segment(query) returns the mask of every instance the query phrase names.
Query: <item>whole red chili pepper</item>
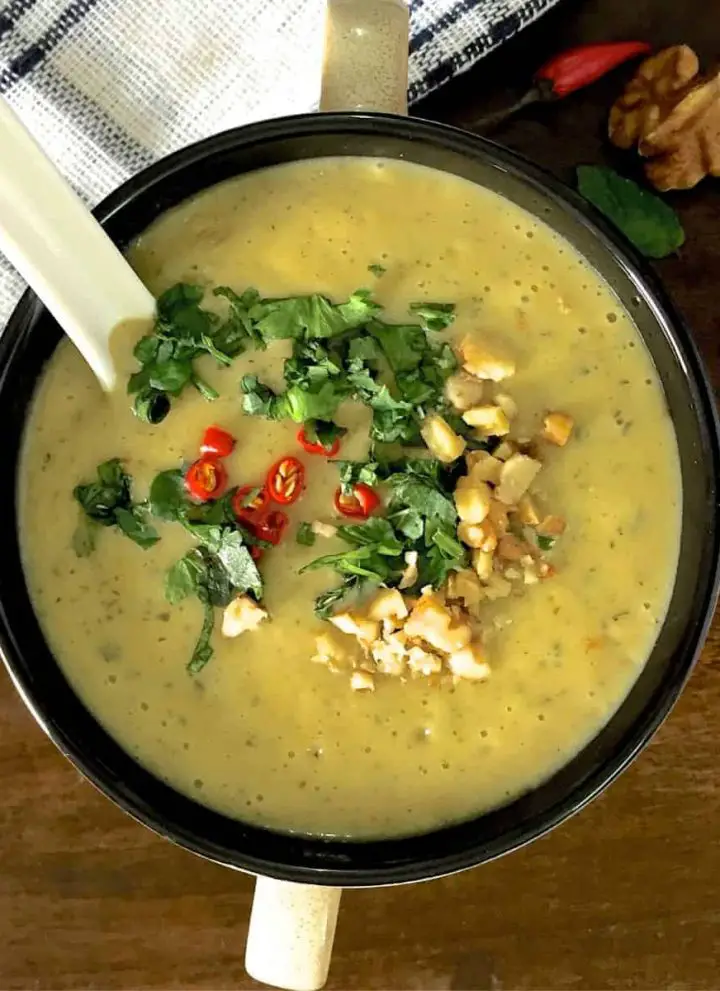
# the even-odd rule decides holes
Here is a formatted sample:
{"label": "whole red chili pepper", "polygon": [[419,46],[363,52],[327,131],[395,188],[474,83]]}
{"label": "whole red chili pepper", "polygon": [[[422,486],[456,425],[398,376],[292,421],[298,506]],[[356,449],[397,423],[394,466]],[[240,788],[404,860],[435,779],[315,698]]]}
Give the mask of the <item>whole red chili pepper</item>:
{"label": "whole red chili pepper", "polygon": [[483,117],[468,126],[475,131],[487,133],[527,106],[539,102],[545,102],[562,98],[595,81],[611,70],[632,58],[649,53],[652,47],[646,42],[632,41],[582,45],[560,53],[549,60],[535,73],[533,86],[513,105]]}
{"label": "whole red chili pepper", "polygon": [[561,98],[594,82],[613,69],[632,58],[649,53],[652,47],[646,42],[632,41],[626,42],[616,42],[582,45],[565,51],[548,60],[535,74],[535,79],[540,82],[545,81],[550,82],[552,95]]}

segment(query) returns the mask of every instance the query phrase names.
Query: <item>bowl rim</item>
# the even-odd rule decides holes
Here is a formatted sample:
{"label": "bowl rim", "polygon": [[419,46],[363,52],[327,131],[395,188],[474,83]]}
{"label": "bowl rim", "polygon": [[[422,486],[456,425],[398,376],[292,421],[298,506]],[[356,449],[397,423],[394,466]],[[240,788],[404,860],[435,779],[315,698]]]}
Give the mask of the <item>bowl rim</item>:
{"label": "bowl rim", "polygon": [[[66,725],[40,696],[32,679],[24,673],[10,615],[0,601],[0,654],[16,688],[37,721],[65,756],[104,794],[134,818],[161,835],[204,858],[245,871],[290,881],[345,886],[372,886],[424,880],[446,875],[495,859],[538,838],[584,807],[617,777],[643,749],[672,708],[695,663],[712,620],[720,583],[720,532],[715,525],[702,603],[687,636],[689,647],[663,677],[654,706],[647,705],[625,733],[615,755],[534,821],[519,821],[492,842],[473,840],[473,828],[487,815],[417,836],[388,840],[349,841],[303,837],[240,824],[185,798],[136,763],[85,710],[99,732],[138,769],[137,777],[150,779],[157,794],[171,793],[182,812],[181,821],[157,811],[153,802],[139,802],[120,781],[112,778],[104,761],[80,746]],[[648,263],[594,208],[553,175],[517,153],[488,140],[446,124],[386,114],[347,112],[288,116],[246,125],[200,140],[165,157],[126,181],[92,211],[103,224],[130,207],[137,196],[169,181],[173,174],[239,148],[278,139],[348,132],[420,141],[489,161],[535,187],[537,191],[574,215],[606,252],[612,253],[652,305],[655,317],[684,359],[684,382],[695,399],[710,465],[708,471],[714,505],[720,488],[720,425],[709,378],[688,328]],[[0,392],[4,391],[19,339],[32,334],[44,309],[29,289],[15,308],[0,339]],[[201,822],[225,821],[225,836],[237,834],[243,844],[252,833],[252,853],[238,848],[233,842],[213,840],[192,825],[194,819]],[[272,849],[267,856],[262,853],[265,844]],[[214,177],[204,188],[221,181]]]}

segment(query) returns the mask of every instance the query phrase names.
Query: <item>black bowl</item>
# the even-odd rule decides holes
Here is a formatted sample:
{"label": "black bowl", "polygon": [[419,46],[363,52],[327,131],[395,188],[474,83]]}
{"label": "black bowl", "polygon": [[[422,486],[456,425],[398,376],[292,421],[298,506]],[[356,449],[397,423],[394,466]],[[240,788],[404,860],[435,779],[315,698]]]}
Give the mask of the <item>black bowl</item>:
{"label": "black bowl", "polygon": [[[17,538],[17,494],[5,485],[0,491],[0,523],[4,560],[0,576],[0,644],[6,666],[23,699],[54,742],[94,784],[135,818],[181,845],[216,862],[282,879],[344,886],[369,885],[427,879],[482,863],[527,843],[577,811],[602,790],[646,744],[676,700],[702,644],[715,605],[718,580],[718,530],[716,514],[719,457],[718,424],[708,382],[689,334],[645,261],[581,199],[541,170],[506,150],[466,133],[433,123],[383,115],[329,114],[301,116],[260,123],[213,137],[174,154],[127,182],[94,211],[115,241],[123,247],[166,210],[211,185],[244,172],[289,161],[331,155],[384,156],[409,160],[462,176],[504,194],[560,232],[589,260],[632,314],[658,369],[679,442],[684,494],[680,561],[669,611],[649,661],[625,701],[603,730],[569,763],[544,784],[502,808],[472,820],[415,837],[367,842],[310,839],[249,826],[211,811],[173,790],[145,770],[105,732],[72,690],[50,652],[34,614],[24,580]],[[33,294],[24,294],[0,343],[0,421],[3,425],[6,466],[16,469],[27,412],[42,369],[62,334]]]}

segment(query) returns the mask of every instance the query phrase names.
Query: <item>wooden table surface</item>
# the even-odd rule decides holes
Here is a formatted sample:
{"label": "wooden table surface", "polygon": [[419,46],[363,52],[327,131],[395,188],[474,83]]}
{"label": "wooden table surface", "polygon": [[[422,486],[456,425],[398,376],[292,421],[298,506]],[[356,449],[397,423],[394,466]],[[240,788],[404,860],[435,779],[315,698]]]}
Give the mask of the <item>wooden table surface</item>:
{"label": "wooden table surface", "polygon": [[[679,705],[643,756],[591,807],[537,843],[500,861],[448,879],[413,887],[349,892],[344,897],[329,987],[337,989],[711,989],[720,984],[720,629],[717,624]],[[0,689],[0,988],[254,988],[242,968],[252,880],[182,852],[130,820],[84,781],[38,730],[4,675]],[[565,0],[557,11],[419,108],[421,115],[463,124],[519,95],[528,76],[552,52],[579,41],[642,37],[660,46],[686,40],[707,60],[720,55],[720,14],[715,0]],[[658,266],[675,299],[689,319],[718,387],[720,378],[720,182],[706,182],[696,191],[674,197],[688,236],[681,255]],[[563,103],[526,116],[504,129],[497,138],[565,177],[577,162],[608,160],[603,134],[606,113],[623,73]]]}

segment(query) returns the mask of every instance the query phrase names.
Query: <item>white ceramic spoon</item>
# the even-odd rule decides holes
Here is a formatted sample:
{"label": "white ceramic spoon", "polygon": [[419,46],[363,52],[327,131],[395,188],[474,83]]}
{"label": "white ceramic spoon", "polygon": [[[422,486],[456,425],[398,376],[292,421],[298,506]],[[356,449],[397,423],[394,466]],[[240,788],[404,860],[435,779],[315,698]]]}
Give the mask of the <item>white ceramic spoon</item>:
{"label": "white ceramic spoon", "polygon": [[48,159],[5,101],[0,101],[0,249],[36,293],[90,365],[103,387],[108,390],[115,386],[116,374],[109,346],[110,333],[123,320],[152,317],[155,300],[82,202]]}

